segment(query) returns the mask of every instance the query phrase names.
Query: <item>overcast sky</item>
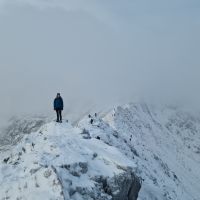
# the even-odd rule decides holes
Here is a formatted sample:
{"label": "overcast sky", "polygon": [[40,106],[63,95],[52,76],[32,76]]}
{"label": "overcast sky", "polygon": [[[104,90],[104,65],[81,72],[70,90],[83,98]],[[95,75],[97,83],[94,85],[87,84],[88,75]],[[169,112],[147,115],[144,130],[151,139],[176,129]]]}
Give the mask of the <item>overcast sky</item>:
{"label": "overcast sky", "polygon": [[60,91],[65,101],[66,113],[88,108],[88,105],[99,105],[133,101],[137,98],[150,97],[166,99],[183,99],[188,101],[195,100],[200,103],[200,0],[194,0],[93,0],[0,0],[0,91],[1,95],[0,104],[0,117],[9,117],[14,114],[31,113],[51,113],[53,97]]}

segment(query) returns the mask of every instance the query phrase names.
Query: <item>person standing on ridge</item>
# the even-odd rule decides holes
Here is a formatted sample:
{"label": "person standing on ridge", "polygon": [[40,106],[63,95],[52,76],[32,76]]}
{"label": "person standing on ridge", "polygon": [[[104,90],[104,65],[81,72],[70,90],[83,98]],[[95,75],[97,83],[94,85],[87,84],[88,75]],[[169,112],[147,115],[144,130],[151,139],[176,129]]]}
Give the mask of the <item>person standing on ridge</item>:
{"label": "person standing on ridge", "polygon": [[55,122],[59,122],[62,123],[62,112],[64,105],[63,104],[63,100],[61,96],[60,97],[60,93],[57,93],[57,95],[54,101],[54,110],[56,111],[57,115],[57,121]]}

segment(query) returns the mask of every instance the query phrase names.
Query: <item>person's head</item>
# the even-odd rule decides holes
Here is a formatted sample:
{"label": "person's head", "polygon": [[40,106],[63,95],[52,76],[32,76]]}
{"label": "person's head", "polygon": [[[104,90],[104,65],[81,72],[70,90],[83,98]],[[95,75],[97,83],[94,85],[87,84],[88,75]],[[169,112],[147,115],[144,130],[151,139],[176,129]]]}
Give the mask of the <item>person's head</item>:
{"label": "person's head", "polygon": [[57,93],[57,98],[59,98],[60,97],[60,93]]}

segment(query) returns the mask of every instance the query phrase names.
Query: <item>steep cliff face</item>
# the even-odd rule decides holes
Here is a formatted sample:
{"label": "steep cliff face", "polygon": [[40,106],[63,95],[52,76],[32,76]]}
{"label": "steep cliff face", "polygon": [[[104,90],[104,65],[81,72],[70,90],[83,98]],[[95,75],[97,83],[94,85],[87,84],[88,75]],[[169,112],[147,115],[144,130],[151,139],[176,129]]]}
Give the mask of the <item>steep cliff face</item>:
{"label": "steep cliff face", "polygon": [[83,129],[72,127],[69,123],[57,124],[53,122],[43,126],[37,131],[24,136],[22,140],[9,150],[5,152],[1,152],[0,177],[0,200],[8,199],[35,200],[57,200],[71,200],[82,200],[80,199],[88,200],[92,199],[101,200],[136,200],[140,189],[140,180],[135,174],[135,164],[116,148],[109,145],[98,139],[90,137],[90,134]]}

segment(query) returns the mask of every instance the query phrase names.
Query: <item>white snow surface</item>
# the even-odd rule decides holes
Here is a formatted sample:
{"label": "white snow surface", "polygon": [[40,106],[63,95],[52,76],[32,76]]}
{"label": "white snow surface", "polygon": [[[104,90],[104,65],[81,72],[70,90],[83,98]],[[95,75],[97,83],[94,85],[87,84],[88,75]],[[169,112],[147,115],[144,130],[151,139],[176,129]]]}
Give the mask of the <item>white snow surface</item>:
{"label": "white snow surface", "polygon": [[[42,126],[40,130],[24,136],[21,142],[7,152],[1,152],[0,156],[2,159],[10,157],[6,164],[4,161],[0,165],[0,200],[10,199],[47,200],[54,200],[67,199],[74,199],[78,200],[82,198],[76,193],[70,197],[67,190],[64,194],[60,182],[61,179],[72,180],[71,187],[75,188],[79,187],[86,187],[91,191],[95,184],[91,177],[98,176],[105,176],[110,177],[122,173],[124,168],[131,168],[142,180],[142,187],[139,194],[138,200],[200,200],[200,114],[195,112],[168,106],[156,107],[141,103],[134,103],[123,106],[118,106],[106,115],[103,119],[97,115],[86,116],[78,123],[76,127],[72,127],[69,123],[57,124],[54,122]],[[88,167],[88,171],[77,176],[72,173],[64,173],[61,166],[68,164],[72,165],[75,163],[87,163]],[[69,188],[66,184],[64,188]]]}
{"label": "white snow surface", "polygon": [[[123,172],[123,168],[134,168],[135,164],[116,148],[108,145],[102,141],[94,138],[84,139],[82,133],[81,129],[72,127],[69,123],[58,124],[54,122],[45,125],[38,131],[25,136],[20,143],[19,143],[9,151],[1,153],[1,158],[10,158],[7,162],[0,164],[0,199],[3,200],[7,199],[34,200],[42,200],[83,199],[75,193],[72,197],[69,196],[68,191],[63,191],[60,183],[60,179],[64,179],[69,180],[70,187],[75,189],[78,187],[85,187],[90,190],[95,187],[94,182],[90,177],[99,176],[111,177]],[[77,163],[87,164],[87,171],[79,174],[81,175],[66,172],[63,168]],[[77,170],[82,170],[80,166],[76,166]],[[64,186],[65,190],[69,186]]]}
{"label": "white snow surface", "polygon": [[[131,157],[130,151],[133,147],[135,152],[134,160],[137,166],[137,174],[143,179],[143,183],[138,200],[200,200],[200,114],[196,112],[175,107],[165,106],[156,107],[154,106],[149,106],[144,103],[134,103],[123,106],[119,106],[107,115],[104,119],[114,130],[118,132],[119,138],[127,141],[124,143],[117,147]],[[124,150],[129,145],[130,150]]]}

